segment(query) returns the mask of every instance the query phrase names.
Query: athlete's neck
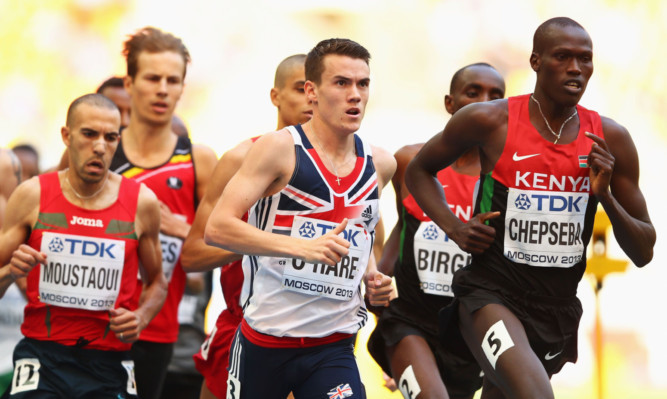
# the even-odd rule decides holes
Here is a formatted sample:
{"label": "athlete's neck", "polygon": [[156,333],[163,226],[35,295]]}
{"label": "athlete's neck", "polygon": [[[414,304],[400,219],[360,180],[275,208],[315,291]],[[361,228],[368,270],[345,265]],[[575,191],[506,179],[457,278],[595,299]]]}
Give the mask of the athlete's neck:
{"label": "athlete's neck", "polygon": [[338,133],[326,124],[318,120],[312,119],[302,126],[311,143],[324,147],[322,149],[331,160],[336,163],[343,162],[349,157],[350,153],[355,153],[355,147],[354,134]]}
{"label": "athlete's neck", "polygon": [[138,123],[134,125],[132,120],[129,125],[122,133],[122,145],[126,155],[131,162],[143,166],[151,166],[163,163],[169,158],[177,142],[178,136],[172,132],[170,123],[159,127]]}

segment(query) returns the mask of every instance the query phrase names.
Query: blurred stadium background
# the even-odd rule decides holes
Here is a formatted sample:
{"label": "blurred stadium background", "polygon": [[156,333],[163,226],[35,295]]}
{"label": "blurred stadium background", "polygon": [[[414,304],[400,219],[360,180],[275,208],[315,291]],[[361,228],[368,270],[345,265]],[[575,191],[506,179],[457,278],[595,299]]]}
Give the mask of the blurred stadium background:
{"label": "blurred stadium background", "polygon": [[[463,65],[482,61],[491,63],[507,78],[507,96],[531,92],[534,86],[534,75],[528,63],[534,29],[547,18],[566,15],[580,22],[593,37],[595,71],[581,104],[614,119],[629,129],[635,141],[641,159],[641,185],[659,235],[653,262],[641,270],[631,266],[626,273],[608,276],[600,295],[601,318],[604,330],[604,379],[606,398],[667,398],[666,291],[667,272],[664,268],[667,244],[662,228],[667,218],[660,201],[667,195],[661,163],[667,153],[667,83],[665,71],[667,40],[667,3],[663,1],[571,0],[537,2],[526,0],[487,1],[385,0],[251,0],[243,2],[224,0],[74,0],[26,1],[0,0],[0,117],[3,125],[0,138],[2,148],[24,142],[34,144],[41,153],[41,169],[55,166],[64,148],[59,133],[69,103],[77,96],[92,91],[107,77],[126,74],[120,48],[127,35],[146,25],[155,26],[181,36],[192,54],[184,95],[176,112],[186,121],[194,141],[210,145],[219,155],[245,138],[272,130],[275,125],[275,111],[269,99],[275,67],[285,56],[309,51],[321,38],[350,37],[371,51],[371,96],[361,134],[392,152],[405,144],[427,140],[447,122],[443,99],[453,73]],[[576,365],[569,365],[552,380],[558,398],[596,398],[594,339],[595,297],[590,279],[585,278],[578,289],[585,311],[580,330],[580,359]],[[399,398],[384,388],[381,373],[363,349],[372,324],[360,332],[358,358],[370,398]],[[387,230],[396,222],[393,193],[390,187],[384,191],[382,205]],[[611,257],[625,259],[622,251],[612,244]]]}

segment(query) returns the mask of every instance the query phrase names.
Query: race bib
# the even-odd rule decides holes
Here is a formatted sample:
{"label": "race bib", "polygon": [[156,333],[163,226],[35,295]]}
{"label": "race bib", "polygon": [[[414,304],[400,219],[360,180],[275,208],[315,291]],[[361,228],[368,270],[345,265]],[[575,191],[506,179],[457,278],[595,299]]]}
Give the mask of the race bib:
{"label": "race bib", "polygon": [[510,188],[508,194],[504,238],[504,256],[513,262],[542,267],[554,267],[569,268],[582,260],[584,245],[582,238],[586,208],[588,204],[589,193],[537,191]]}
{"label": "race bib", "polygon": [[162,265],[163,273],[168,281],[170,281],[175,267],[180,257],[183,242],[181,239],[161,233],[159,233],[159,237],[162,251]]}
{"label": "race bib", "polygon": [[95,311],[112,309],[119,293],[124,262],[125,242],[121,240],[44,232],[42,238],[41,249],[47,256],[47,264],[40,267],[39,292],[41,302],[57,306]]}
{"label": "race bib", "polygon": [[453,297],[451,286],[453,277],[455,271],[467,265],[471,259],[471,255],[460,249],[456,243],[448,238],[445,232],[431,221],[421,223],[414,236],[414,260],[422,291],[427,294]]}
{"label": "race bib", "polygon": [[[349,252],[334,267],[325,264],[309,263],[296,259],[289,258],[281,259],[278,263],[284,266],[283,275],[283,286],[288,290],[314,296],[322,296],[333,299],[348,301],[353,297],[358,288],[367,266],[370,246],[370,236],[363,227],[348,224],[345,231],[340,234],[350,243]],[[290,236],[311,240],[319,237],[334,229],[338,224],[332,222],[295,216]]]}

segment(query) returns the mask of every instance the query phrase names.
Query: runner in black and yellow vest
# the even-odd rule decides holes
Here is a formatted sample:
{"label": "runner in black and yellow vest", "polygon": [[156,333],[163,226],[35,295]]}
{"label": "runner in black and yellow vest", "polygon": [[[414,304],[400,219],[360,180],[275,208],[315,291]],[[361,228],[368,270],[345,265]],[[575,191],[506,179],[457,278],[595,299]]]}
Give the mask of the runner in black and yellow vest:
{"label": "runner in black and yellow vest", "polygon": [[[188,138],[179,138],[172,130],[173,114],[184,88],[184,82],[189,54],[181,39],[154,28],[145,28],[132,35],[125,43],[125,54],[127,58],[127,73],[125,87],[131,97],[131,109],[129,126],[122,131],[122,141],[112,163],[111,170],[137,181],[143,182],[154,191],[160,202],[161,214],[160,237],[163,259],[163,269],[169,282],[168,294],[164,307],[142,334],[139,341],[132,346],[132,357],[136,364],[136,375],[139,394],[142,399],[159,399],[179,330],[178,309],[186,284],[186,277],[180,264],[180,249],[193,221],[196,206],[203,196],[217,160],[213,151],[209,147],[191,144]],[[142,284],[138,280],[136,296],[141,295]]]}

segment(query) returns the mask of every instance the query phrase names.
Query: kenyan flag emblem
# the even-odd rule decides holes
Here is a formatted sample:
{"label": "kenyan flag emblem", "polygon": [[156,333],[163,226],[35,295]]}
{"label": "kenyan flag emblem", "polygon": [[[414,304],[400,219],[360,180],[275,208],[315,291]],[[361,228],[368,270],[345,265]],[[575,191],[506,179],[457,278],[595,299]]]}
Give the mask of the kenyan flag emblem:
{"label": "kenyan flag emblem", "polygon": [[582,168],[587,168],[588,166],[588,161],[587,163],[588,157],[587,155],[580,155],[579,157],[578,155],[579,167]]}

